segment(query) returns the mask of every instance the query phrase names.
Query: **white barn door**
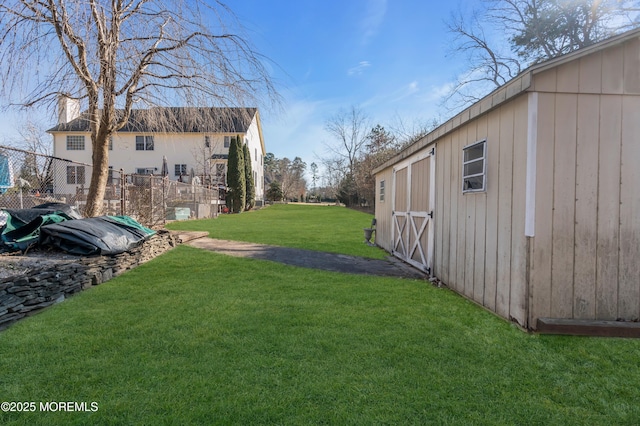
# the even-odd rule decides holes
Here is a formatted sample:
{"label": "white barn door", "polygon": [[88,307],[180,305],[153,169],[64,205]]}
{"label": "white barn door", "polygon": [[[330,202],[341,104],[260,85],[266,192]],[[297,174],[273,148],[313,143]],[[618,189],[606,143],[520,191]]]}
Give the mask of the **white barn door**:
{"label": "white barn door", "polygon": [[426,153],[415,156],[399,164],[394,167],[393,178],[392,241],[392,254],[420,269],[428,274],[432,274],[433,260],[434,230],[433,217],[435,198],[435,148]]}

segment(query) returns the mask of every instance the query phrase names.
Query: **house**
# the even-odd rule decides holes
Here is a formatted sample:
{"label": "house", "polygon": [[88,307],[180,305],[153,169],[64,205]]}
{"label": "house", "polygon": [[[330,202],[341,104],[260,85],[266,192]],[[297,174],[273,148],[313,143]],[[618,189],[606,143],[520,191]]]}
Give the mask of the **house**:
{"label": "house", "polygon": [[443,282],[448,287],[501,316],[530,329],[536,329],[540,318],[588,320],[637,320],[640,316],[640,111],[640,30],[634,30],[572,53],[528,68],[512,81],[472,105],[376,169],[376,192],[377,244]]}
{"label": "house", "polygon": [[[256,202],[259,206],[264,199],[263,159],[266,154],[259,113],[256,108],[153,108],[144,110],[133,110],[126,125],[112,136],[109,146],[109,159],[110,169],[123,171],[127,174],[162,174],[163,163],[166,159],[169,179],[188,182],[196,175],[201,183],[215,187],[224,187],[226,183],[226,167],[230,142],[239,136],[249,149],[256,190]],[[91,136],[87,114],[81,114],[78,103],[62,97],[59,103],[59,123],[47,132],[53,135],[53,156],[79,163],[92,164]],[[78,186],[89,186],[90,173],[81,165],[68,165],[67,169],[66,188],[55,188],[56,193],[75,193]]]}

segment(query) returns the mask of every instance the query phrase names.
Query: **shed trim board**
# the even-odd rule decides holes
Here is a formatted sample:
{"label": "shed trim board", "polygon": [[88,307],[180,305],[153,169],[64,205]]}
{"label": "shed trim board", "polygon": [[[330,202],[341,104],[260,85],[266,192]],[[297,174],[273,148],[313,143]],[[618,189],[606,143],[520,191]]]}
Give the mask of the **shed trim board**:
{"label": "shed trim board", "polygon": [[526,185],[525,235],[532,238],[535,234],[535,200],[536,178],[537,131],[538,121],[538,92],[530,92],[528,96],[528,120],[527,143]]}
{"label": "shed trim board", "polygon": [[[442,281],[445,285],[506,319],[535,330],[539,318],[610,321],[617,320],[636,321],[640,319],[640,191],[638,184],[640,157],[640,54],[640,28],[528,69],[521,75],[463,111],[374,170],[377,188],[381,180],[391,181],[390,200],[375,203],[378,228],[376,244]],[[485,191],[463,192],[463,148],[485,139]]]}

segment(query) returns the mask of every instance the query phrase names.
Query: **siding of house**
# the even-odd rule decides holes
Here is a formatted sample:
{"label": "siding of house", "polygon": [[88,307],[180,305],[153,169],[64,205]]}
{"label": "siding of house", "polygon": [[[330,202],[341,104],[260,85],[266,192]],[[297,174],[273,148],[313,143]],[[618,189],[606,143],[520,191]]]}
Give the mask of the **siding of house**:
{"label": "siding of house", "polygon": [[[224,134],[220,133],[210,134],[210,148],[205,147],[205,133],[156,133],[134,132],[120,132],[113,135],[113,150],[109,151],[109,164],[116,170],[123,169],[125,173],[135,173],[137,168],[148,168],[157,170],[155,174],[160,174],[164,156],[166,156],[169,169],[169,179],[176,180],[180,177],[174,174],[175,164],[187,164],[187,174],[193,168],[197,175],[203,174],[207,158],[214,154],[227,154],[229,149],[224,147],[224,136],[236,137],[237,133]],[[88,164],[92,164],[92,149],[90,133],[76,132],[54,132],[53,136],[54,144],[54,155],[60,158]],[[252,162],[252,168],[256,173],[256,201],[264,200],[263,158],[265,153],[261,140],[258,120],[256,115],[245,133],[238,133],[247,139]],[[67,150],[66,143],[66,135],[85,135],[85,150]],[[154,135],[154,150],[136,150],[136,135]],[[75,193],[77,185],[69,185],[59,184],[63,181],[58,179],[56,191],[62,193]],[[85,186],[88,187],[91,173],[87,170],[85,178]],[[215,173],[215,166],[212,166],[210,172]]]}
{"label": "siding of house", "polygon": [[532,247],[530,320],[535,328],[535,320],[541,317],[613,320],[619,318],[631,320],[640,318],[640,189],[640,114],[640,39],[636,38],[622,44],[542,72],[534,78],[532,89],[539,92],[535,229]]}
{"label": "siding of house", "polygon": [[[439,182],[437,189],[435,224],[435,275],[449,287],[504,317],[513,319],[526,326],[527,242],[524,231],[525,192],[528,106],[527,95],[523,95],[491,112],[479,117],[437,141],[436,150],[437,178]],[[485,192],[462,194],[462,153],[465,146],[483,139],[487,141],[486,162],[487,172]]]}

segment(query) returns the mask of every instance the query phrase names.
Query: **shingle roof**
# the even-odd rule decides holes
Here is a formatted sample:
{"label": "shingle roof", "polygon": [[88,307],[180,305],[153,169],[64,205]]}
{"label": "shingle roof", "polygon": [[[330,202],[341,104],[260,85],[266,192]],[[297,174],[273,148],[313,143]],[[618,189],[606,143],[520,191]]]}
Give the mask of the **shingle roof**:
{"label": "shingle roof", "polygon": [[[257,112],[257,108],[224,108],[212,107],[204,108],[171,107],[167,108],[136,109],[132,110],[128,122],[119,132],[173,133],[245,133]],[[87,113],[83,113],[77,118],[67,123],[61,123],[47,131],[51,133],[58,132],[90,132],[90,121]],[[117,113],[122,114],[121,109]]]}

